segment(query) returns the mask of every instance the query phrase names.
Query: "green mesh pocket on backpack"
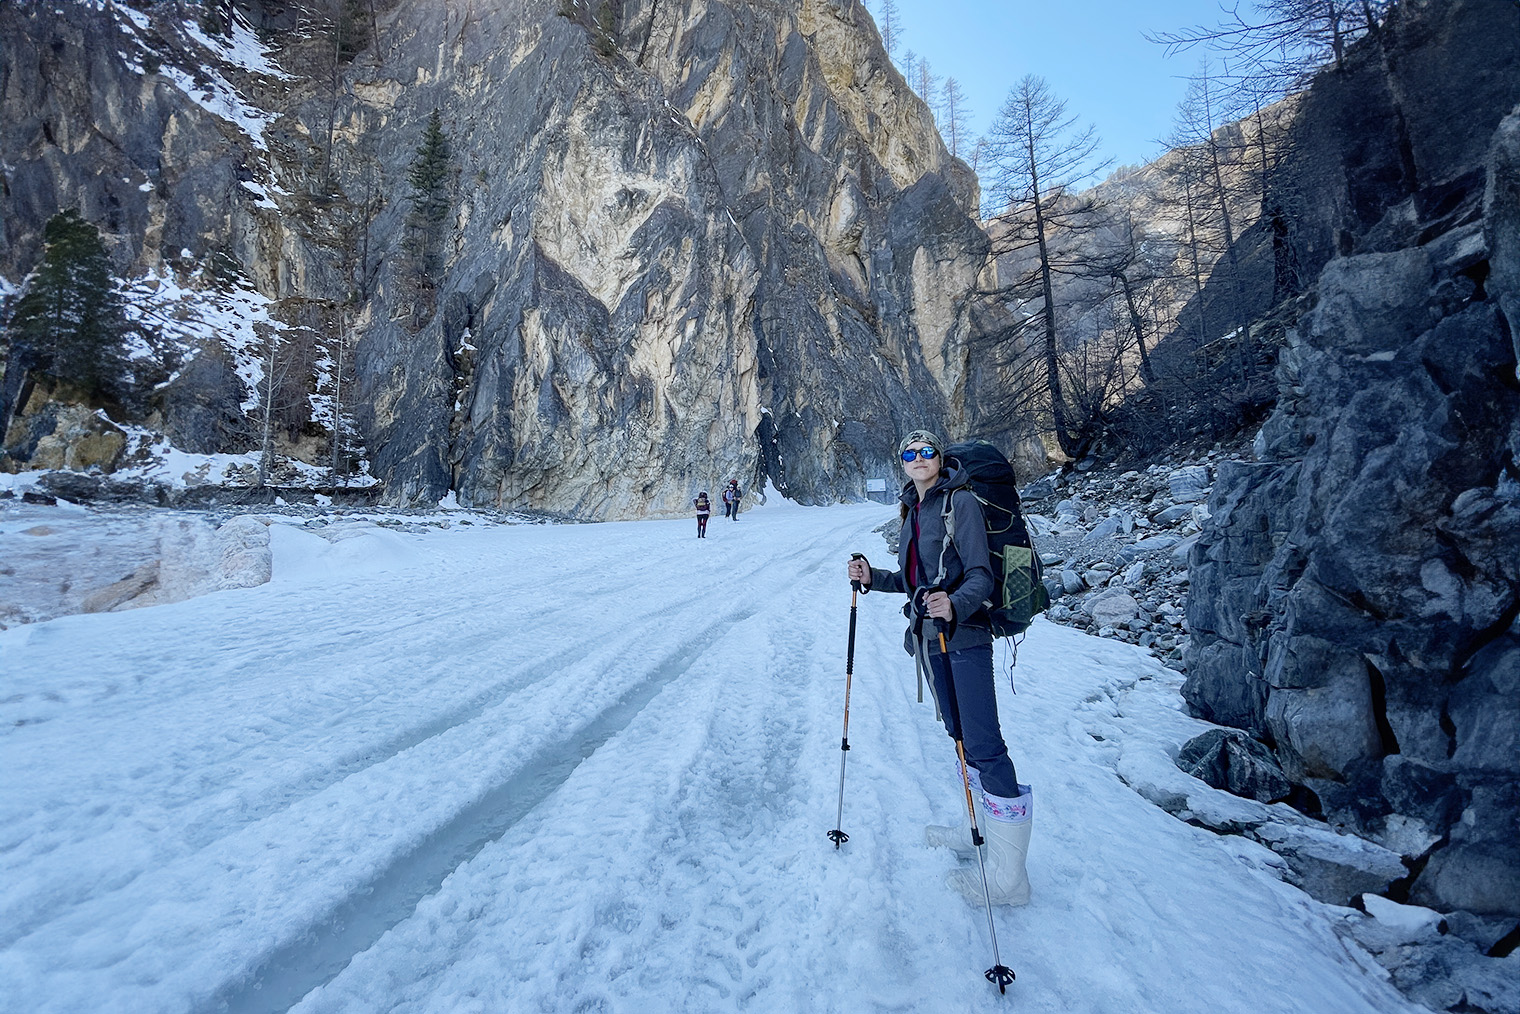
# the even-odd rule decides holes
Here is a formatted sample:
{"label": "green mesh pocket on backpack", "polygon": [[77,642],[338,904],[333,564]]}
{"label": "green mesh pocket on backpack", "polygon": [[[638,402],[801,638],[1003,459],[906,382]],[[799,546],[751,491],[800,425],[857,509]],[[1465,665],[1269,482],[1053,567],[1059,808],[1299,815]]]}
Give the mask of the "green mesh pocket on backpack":
{"label": "green mesh pocket on backpack", "polygon": [[1035,615],[1045,610],[1049,603],[1049,596],[1041,578],[1041,565],[1032,548],[1011,545],[1003,547],[1002,574],[1002,599],[994,621],[1010,633],[1020,632],[1027,627]]}

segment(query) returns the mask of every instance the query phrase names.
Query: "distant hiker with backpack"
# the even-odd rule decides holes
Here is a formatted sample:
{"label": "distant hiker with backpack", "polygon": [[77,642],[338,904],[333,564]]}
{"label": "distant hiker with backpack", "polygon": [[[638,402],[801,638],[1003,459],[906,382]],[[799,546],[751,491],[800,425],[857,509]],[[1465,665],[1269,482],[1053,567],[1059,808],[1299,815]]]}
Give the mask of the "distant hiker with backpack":
{"label": "distant hiker with backpack", "polygon": [[[987,896],[993,904],[1024,905],[1030,893],[1025,864],[1032,823],[1032,789],[1019,782],[999,726],[993,668],[993,623],[988,604],[1003,570],[991,558],[983,507],[969,485],[966,471],[945,462],[945,444],[931,432],[915,429],[900,442],[899,451],[907,481],[902,489],[897,571],[874,568],[863,557],[850,560],[847,576],[867,590],[907,593],[910,623],[904,645],[929,675],[937,709],[952,739],[962,739],[973,796],[979,796],[983,817],[975,822],[986,838]],[[927,843],[971,853],[973,846],[969,831],[932,825],[925,830]],[[983,885],[975,870],[957,869],[947,874],[947,882],[975,904],[983,902]],[[936,626],[943,621],[948,655],[941,655]]]}
{"label": "distant hiker with backpack", "polygon": [[737,521],[739,513],[739,505],[742,495],[737,479],[731,479],[721,495],[724,505],[724,516]]}
{"label": "distant hiker with backpack", "polygon": [[693,501],[696,512],[698,539],[705,539],[707,525],[711,511],[711,506],[707,490],[702,490]]}

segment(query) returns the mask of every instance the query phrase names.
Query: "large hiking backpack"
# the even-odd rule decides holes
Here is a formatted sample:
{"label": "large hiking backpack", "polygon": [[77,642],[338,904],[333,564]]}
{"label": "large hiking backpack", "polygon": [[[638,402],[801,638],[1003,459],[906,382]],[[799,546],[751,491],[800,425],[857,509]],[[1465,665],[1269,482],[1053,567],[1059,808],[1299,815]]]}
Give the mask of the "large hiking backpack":
{"label": "large hiking backpack", "polygon": [[[1011,637],[1023,632],[1035,616],[1049,607],[1049,594],[1043,583],[1041,562],[1034,548],[1022,514],[1014,470],[1002,453],[988,441],[974,440],[952,445],[944,450],[947,463],[966,471],[971,490],[982,506],[995,584],[988,606],[994,636]],[[954,532],[950,506],[952,498],[946,497],[946,531]]]}

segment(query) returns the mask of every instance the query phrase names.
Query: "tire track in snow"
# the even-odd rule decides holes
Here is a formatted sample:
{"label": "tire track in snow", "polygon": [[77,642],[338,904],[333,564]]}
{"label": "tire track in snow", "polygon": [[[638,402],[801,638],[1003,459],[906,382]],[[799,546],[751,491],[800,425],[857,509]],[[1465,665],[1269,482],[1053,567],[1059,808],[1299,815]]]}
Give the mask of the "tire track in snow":
{"label": "tire track in snow", "polygon": [[[191,845],[202,845],[239,827],[253,823],[302,799],[322,792],[356,772],[388,762],[399,755],[473,721],[507,702],[513,694],[527,690],[558,674],[586,653],[585,643],[577,642],[534,664],[512,668],[499,681],[470,695],[464,702],[417,727],[404,730],[361,751],[326,763],[318,776],[300,778],[300,792],[281,794],[277,803],[263,803],[242,799],[199,821],[216,827],[219,833],[203,839],[190,837]],[[584,606],[579,605],[551,612],[541,618],[540,625],[549,628],[573,628]],[[631,624],[640,629],[656,620],[670,620],[670,606],[660,601],[629,617]],[[624,601],[643,584],[636,579],[602,587],[601,596]],[[604,652],[618,656],[624,649],[604,646]],[[740,576],[748,579],[766,568],[758,567]],[[268,796],[269,786],[256,786],[261,795]],[[782,562],[796,558],[794,553],[782,558]],[[640,635],[632,635],[623,641],[636,641]],[[240,754],[231,754],[230,759],[236,761]],[[225,815],[235,815],[235,820],[228,821]]]}
{"label": "tire track in snow", "polygon": [[[764,651],[756,654],[755,670],[710,678],[706,694],[697,755],[715,760],[687,770],[675,795],[648,799],[648,823],[668,830],[628,841],[632,854],[621,857],[642,886],[632,897],[661,899],[655,906],[628,900],[612,886],[577,942],[580,961],[560,971],[547,988],[542,980],[520,984],[527,993],[492,997],[496,1009],[540,1009],[737,1010],[774,1002],[776,983],[790,979],[794,960],[790,938],[777,938],[770,921],[794,902],[796,892],[786,872],[808,864],[808,857],[829,846],[812,799],[817,760],[838,757],[816,748],[829,739],[837,751],[837,713],[817,711],[818,687],[842,668],[844,636],[820,655],[816,624],[788,624],[783,617],[762,616]],[[833,563],[820,560],[787,587],[788,600],[824,601]],[[589,980],[576,970],[588,966],[608,969],[605,976]],[[680,967],[667,963],[670,955],[681,955]],[[689,710],[669,705],[666,709],[689,715]]]}
{"label": "tire track in snow", "polygon": [[[185,853],[196,852],[331,788],[358,772],[390,762],[403,753],[473,721],[507,701],[513,694],[528,690],[549,679],[586,653],[585,644],[571,644],[543,661],[510,669],[500,681],[470,695],[463,703],[418,727],[400,730],[386,738],[336,758],[317,757],[275,783],[244,780],[244,784],[210,796],[191,796],[187,805],[202,804],[177,837]],[[105,884],[76,877],[56,893],[50,906],[34,908],[29,918],[17,915],[0,921],[0,949],[10,946],[77,905],[125,884]],[[223,755],[217,767],[242,775],[259,773],[269,758],[252,745]],[[109,834],[65,848],[99,849],[112,847]],[[661,615],[662,608],[652,607],[634,618],[647,621]],[[333,719],[336,724],[355,720],[351,711]],[[204,780],[211,777],[208,769],[196,770],[196,777]],[[430,617],[414,620],[411,625],[426,623]]]}
{"label": "tire track in snow", "polygon": [[[687,674],[708,649],[730,630],[755,616],[759,606],[748,605],[724,614],[659,661],[644,679],[629,689],[610,707],[568,739],[546,747],[518,772],[464,809],[322,919],[266,955],[251,972],[223,985],[210,999],[208,1009],[238,1014],[286,1011],[313,990],[334,979],[352,960],[405,918],[450,875],[507,832],[565,783],[584,760],[625,729],[670,684]],[[741,578],[783,574],[756,592],[762,602],[792,585],[798,576],[783,565],[817,551],[807,544],[765,561]],[[661,603],[639,615],[642,620],[674,621],[669,605]],[[730,585],[736,575],[726,573],[719,587]]]}
{"label": "tire track in snow", "polygon": [[[335,758],[316,756],[274,782],[254,780],[270,760],[253,746],[225,753],[218,763],[220,769],[234,772],[240,783],[212,795],[192,795],[188,802],[199,810],[186,821],[178,841],[186,856],[317,796],[360,771],[390,763],[404,753],[445,735],[508,703],[512,697],[554,678],[588,652],[584,641],[576,641],[547,658],[506,671],[496,683],[474,693],[450,710],[436,715],[421,726],[398,730],[386,738]],[[73,876],[55,888],[49,903],[0,921],[0,949],[11,946],[87,902],[130,885],[131,878],[106,882]],[[652,599],[646,607],[626,617],[634,633],[597,646],[598,653],[617,658],[653,624],[676,622],[701,610],[689,605],[673,614],[669,603]],[[748,569],[726,573],[713,589],[735,580],[748,581],[777,565],[793,561],[807,551],[804,547]],[[639,579],[601,583],[596,597],[619,601],[639,600],[629,592],[643,586]],[[573,630],[585,608],[584,601],[549,611],[543,623]],[[305,656],[281,648],[273,654],[281,661],[273,664],[266,655],[245,659],[236,668],[289,667],[285,654],[305,665]],[[425,616],[415,616],[404,626],[436,629],[436,621],[453,607],[439,606]],[[110,834],[65,846],[69,849],[113,849]],[[210,770],[198,769],[194,775],[202,785],[215,778]],[[568,574],[554,585],[573,586],[581,577]],[[390,626],[392,637],[402,636],[403,627]],[[53,865],[62,868],[88,865],[58,862]],[[355,719],[351,711],[340,716],[344,723]],[[290,638],[273,637],[272,642],[281,644]],[[458,817],[446,827],[459,825]]]}

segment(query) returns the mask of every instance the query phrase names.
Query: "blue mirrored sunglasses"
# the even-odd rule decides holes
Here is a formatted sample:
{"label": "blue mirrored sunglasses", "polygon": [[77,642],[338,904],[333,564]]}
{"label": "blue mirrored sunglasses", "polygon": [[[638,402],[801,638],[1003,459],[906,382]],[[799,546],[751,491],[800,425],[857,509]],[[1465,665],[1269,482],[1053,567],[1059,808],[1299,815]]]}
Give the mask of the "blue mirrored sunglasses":
{"label": "blue mirrored sunglasses", "polygon": [[907,449],[901,452],[901,460],[906,463],[921,457],[925,460],[931,460],[937,456],[937,452],[934,447],[930,446],[916,449]]}

